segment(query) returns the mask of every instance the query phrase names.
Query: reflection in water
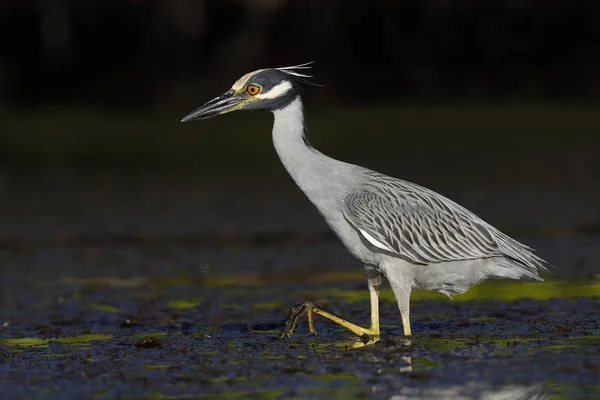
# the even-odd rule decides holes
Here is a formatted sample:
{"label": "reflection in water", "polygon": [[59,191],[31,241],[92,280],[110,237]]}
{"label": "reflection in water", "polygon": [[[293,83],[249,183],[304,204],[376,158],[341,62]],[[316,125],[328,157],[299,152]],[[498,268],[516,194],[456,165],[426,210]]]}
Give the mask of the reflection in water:
{"label": "reflection in water", "polygon": [[390,396],[390,400],[416,399],[443,399],[464,400],[476,398],[484,400],[545,400],[549,398],[549,395],[545,393],[541,384],[529,385],[508,385],[496,388],[487,386],[483,383],[472,382],[460,385],[432,388],[403,388],[400,392]]}
{"label": "reflection in water", "polygon": [[[362,341],[337,342],[336,347],[347,349],[358,349],[368,347],[380,342],[380,337],[372,337]],[[412,372],[412,358],[409,356],[401,356],[397,358],[402,361],[404,364],[398,367],[399,373],[408,373]],[[410,339],[401,339],[401,342],[398,342],[399,346],[404,346],[409,347],[412,343]]]}
{"label": "reflection in water", "polygon": [[[345,341],[336,343],[336,347],[341,348],[348,350],[358,349],[368,347],[380,342],[380,337],[371,337],[361,341]],[[412,372],[412,358],[409,356],[399,356],[398,358],[403,364],[397,367],[400,373],[408,373]],[[412,343],[410,339],[401,339],[396,342],[396,347],[410,347]],[[372,355],[376,358],[378,357],[375,354]]]}
{"label": "reflection in water", "polygon": [[380,337],[371,337],[367,339],[362,341],[344,341],[336,343],[336,347],[340,348],[349,349],[357,349],[373,345],[379,342],[380,341]]}
{"label": "reflection in water", "polygon": [[[336,343],[336,347],[344,349],[357,349],[373,345],[381,341],[381,337],[368,337],[363,340],[355,341],[341,341]],[[412,345],[411,339],[404,338],[400,339],[394,339],[394,348],[403,347],[408,347]],[[390,343],[389,338],[386,342]]]}
{"label": "reflection in water", "polygon": [[[437,387],[411,387],[405,386],[389,398],[394,400],[411,399],[443,399],[464,400],[476,398],[486,400],[544,400],[550,397],[544,389],[543,385],[538,383],[531,385],[506,385],[494,388],[485,382],[472,381],[456,385],[441,385]],[[403,348],[409,349],[413,343],[410,339],[394,340],[394,345],[388,348],[379,348],[375,346],[369,349],[374,357],[389,355],[389,354]],[[377,337],[362,341],[336,342],[336,347],[348,350],[366,349],[378,343],[382,344],[381,339]],[[412,357],[407,355],[396,358],[400,365],[396,365],[397,371],[402,374],[410,374],[417,371],[413,371]],[[372,385],[372,394],[387,392],[386,388],[380,385]],[[419,369],[419,362],[415,365]],[[384,351],[379,353],[380,349]]]}

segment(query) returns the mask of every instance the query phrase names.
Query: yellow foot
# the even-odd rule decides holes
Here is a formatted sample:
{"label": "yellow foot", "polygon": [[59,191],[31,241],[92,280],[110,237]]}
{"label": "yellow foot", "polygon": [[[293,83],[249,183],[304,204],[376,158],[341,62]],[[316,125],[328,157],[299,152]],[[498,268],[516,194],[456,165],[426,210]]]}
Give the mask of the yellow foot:
{"label": "yellow foot", "polygon": [[369,329],[361,327],[339,317],[325,310],[309,301],[306,301],[291,308],[287,321],[279,338],[284,338],[286,336],[290,337],[294,331],[300,318],[306,315],[308,320],[309,330],[312,334],[317,334],[314,324],[313,317],[313,313],[317,314],[329,319],[346,328],[357,335],[364,338],[379,337],[379,331],[378,327],[372,327]]}

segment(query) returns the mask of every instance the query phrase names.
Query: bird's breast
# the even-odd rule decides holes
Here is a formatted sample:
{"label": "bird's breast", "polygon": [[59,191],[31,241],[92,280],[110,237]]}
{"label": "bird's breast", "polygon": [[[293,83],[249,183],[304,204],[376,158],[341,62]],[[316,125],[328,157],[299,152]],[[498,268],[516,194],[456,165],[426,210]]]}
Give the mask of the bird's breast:
{"label": "bird's breast", "polygon": [[349,252],[356,258],[365,264],[373,265],[377,265],[378,261],[378,257],[364,244],[358,232],[349,224],[339,207],[334,213],[330,212],[325,213],[319,206],[315,204],[329,226]]}

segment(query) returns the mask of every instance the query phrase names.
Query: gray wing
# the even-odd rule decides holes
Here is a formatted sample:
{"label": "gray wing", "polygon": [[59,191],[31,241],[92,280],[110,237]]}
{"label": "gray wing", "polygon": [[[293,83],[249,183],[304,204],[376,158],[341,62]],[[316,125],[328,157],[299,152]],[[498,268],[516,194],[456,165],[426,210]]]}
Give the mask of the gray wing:
{"label": "gray wing", "polygon": [[367,241],[377,248],[392,253],[415,264],[424,264],[491,257],[503,255],[499,250],[499,246],[493,234],[483,222],[453,210],[439,198],[412,190],[403,191],[399,188],[389,188],[385,190],[377,189],[371,191],[367,189],[348,193],[344,198],[344,216]]}

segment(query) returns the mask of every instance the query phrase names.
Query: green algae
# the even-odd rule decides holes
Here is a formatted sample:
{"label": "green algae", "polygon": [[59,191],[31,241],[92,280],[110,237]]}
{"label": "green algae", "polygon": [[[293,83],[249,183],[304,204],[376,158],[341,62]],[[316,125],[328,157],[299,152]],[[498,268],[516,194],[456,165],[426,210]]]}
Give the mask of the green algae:
{"label": "green algae", "polygon": [[[294,397],[294,399],[313,399],[317,398],[330,399],[345,399],[368,398],[372,397],[371,387],[367,385],[361,385],[355,382],[347,380],[343,382],[343,386],[322,386],[316,385],[309,387],[296,390],[297,393]],[[325,382],[335,384],[337,380],[325,380]]]}
{"label": "green algae", "polygon": [[88,308],[96,310],[114,313],[118,313],[120,310],[116,307],[108,304],[94,303],[87,303],[84,305]]}
{"label": "green algae", "polygon": [[[497,300],[512,301],[524,298],[539,300],[548,300],[554,298],[600,297],[600,282],[596,281],[577,279],[579,280],[548,280],[541,282],[518,281],[508,280],[489,280],[471,288],[464,293],[453,296],[452,299],[438,292],[414,289],[411,294],[411,301],[432,300],[456,301],[461,302],[480,300]],[[296,291],[295,296],[299,298],[311,298],[317,303],[333,298],[340,299],[348,304],[369,300],[369,292],[365,289],[342,289],[335,287],[331,288],[322,288],[314,291],[308,290]],[[380,300],[383,302],[396,303],[395,297],[390,287],[384,287],[380,292]],[[479,321],[487,321],[485,318]]]}
{"label": "green algae", "polygon": [[274,400],[280,398],[281,394],[281,390],[248,391],[228,390],[227,391],[219,392],[211,394],[196,396],[193,398],[202,399],[253,399],[270,400]]}
{"label": "green algae", "polygon": [[467,347],[468,346],[466,342],[469,339],[461,338],[457,339],[441,338],[433,338],[427,337],[425,338],[419,338],[418,344],[426,348],[430,349],[434,349],[440,351],[444,351],[454,349]]}
{"label": "green algae", "polygon": [[132,337],[137,338],[159,337],[169,336],[168,335],[168,334],[164,332],[151,332],[149,333],[140,333],[132,335]]}
{"label": "green algae", "polygon": [[278,301],[272,301],[270,302],[265,302],[255,303],[254,302],[253,307],[257,309],[276,309],[282,307],[282,303]]}
{"label": "green algae", "polygon": [[259,330],[254,329],[250,331],[254,333],[265,334],[273,334],[278,335],[282,332],[278,329]]}
{"label": "green algae", "polygon": [[283,359],[286,357],[282,355],[264,355],[260,357],[262,358],[260,359],[271,360]]}
{"label": "green algae", "polygon": [[0,345],[15,346],[41,346],[46,345],[49,341],[48,339],[34,338],[15,338],[13,339],[0,339]]}
{"label": "green algae", "polygon": [[6,338],[0,339],[0,345],[9,346],[22,346],[20,347],[37,346],[44,347],[50,342],[56,341],[64,344],[75,345],[87,344],[92,341],[99,340],[106,340],[111,339],[113,335],[87,334],[72,337],[54,338],[49,339],[33,338]]}
{"label": "green algae", "polygon": [[81,278],[69,277],[64,277],[56,281],[38,284],[41,286],[68,285],[98,286],[105,286],[117,288],[132,289],[140,288],[140,287],[148,285],[148,279],[143,277],[117,278],[119,277],[102,277]]}
{"label": "green algae", "polygon": [[[516,281],[512,280],[489,280],[469,289],[465,293],[453,296],[452,300],[457,301],[490,300],[492,299],[510,301],[525,298],[540,300],[547,300],[555,298],[596,297],[600,296],[600,282],[585,280],[548,280],[540,282]],[[415,289],[411,295],[411,300],[450,300],[447,296],[433,291],[426,291]],[[395,302],[395,298],[390,289],[382,290],[381,298],[385,301]]]}
{"label": "green algae", "polygon": [[580,347],[574,344],[558,344],[556,345],[543,346],[540,348],[550,350],[559,351],[559,352],[566,349],[575,349]]}
{"label": "green algae", "polygon": [[548,280],[541,282],[491,280],[472,288],[463,294],[455,296],[455,300],[462,301],[466,301],[478,299],[492,299],[509,301],[523,298],[527,298],[539,300],[548,300],[554,298],[600,297],[600,282],[587,280]]}
{"label": "green algae", "polygon": [[[334,286],[324,288],[323,284],[330,282],[364,281],[364,276],[359,270],[355,272],[339,272],[312,274],[281,274],[274,276],[264,276],[256,274],[212,274],[203,278],[177,277],[153,281],[140,277],[123,279],[111,278],[89,278],[85,279],[65,278],[51,284],[70,284],[99,286],[110,286],[120,288],[137,288],[144,286],[159,288],[183,286],[193,286],[222,289],[229,295],[245,295],[248,287],[265,286],[260,292],[270,291],[277,294],[277,289],[272,287],[273,284],[297,281],[319,284],[314,290],[308,289],[293,292],[295,297],[312,299],[316,302],[322,302],[326,299],[337,298],[349,303],[369,300],[368,290],[360,288],[356,289],[347,289]],[[453,296],[453,301],[467,301],[488,299],[505,300],[509,301],[524,298],[543,300],[555,298],[600,297],[600,281],[596,275],[585,279],[563,280],[553,278],[540,282],[505,280],[488,280],[471,288],[464,293]],[[428,300],[449,300],[448,297],[438,292],[414,289],[411,295],[411,301]],[[167,303],[171,308],[180,309],[192,308],[202,304],[200,299],[169,300]],[[380,293],[381,302],[396,302],[390,287],[383,287]],[[254,303],[254,308],[265,309],[282,307],[280,301]],[[119,311],[115,306],[103,304],[87,303],[92,308],[112,312]],[[235,305],[225,304],[226,309]]]}
{"label": "green algae", "polygon": [[525,343],[537,341],[541,338],[535,337],[512,337],[514,338],[508,337],[509,338],[503,337],[489,337],[480,339],[480,343],[491,343],[499,345],[501,347],[506,347],[515,346],[522,343]]}
{"label": "green algae", "polygon": [[175,309],[185,309],[197,307],[202,303],[198,300],[171,300],[167,302],[168,306]]}
{"label": "green algae", "polygon": [[423,370],[425,370],[440,367],[442,366],[442,363],[438,361],[434,361],[424,357],[411,357],[411,365],[416,368]]}
{"label": "green algae", "polygon": [[322,373],[314,375],[316,378],[323,381],[342,380],[346,380],[355,381],[359,379],[356,375],[348,373]]}
{"label": "green algae", "polygon": [[578,340],[587,341],[591,342],[600,343],[600,336],[594,335],[591,335],[587,336],[573,336],[569,337],[569,340]]}
{"label": "green algae", "polygon": [[248,377],[241,375],[233,377],[223,376],[222,376],[211,378],[207,380],[214,383],[222,382],[237,381],[247,381]]}
{"label": "green algae", "polygon": [[558,399],[563,400],[579,399],[583,398],[579,395],[577,396],[569,395],[569,393],[580,393],[588,395],[586,398],[596,398],[596,396],[600,391],[600,385],[574,385],[567,383],[556,381],[547,381],[544,385],[547,389],[551,391],[556,394],[552,396],[552,400]]}

